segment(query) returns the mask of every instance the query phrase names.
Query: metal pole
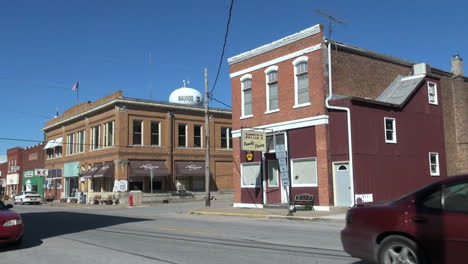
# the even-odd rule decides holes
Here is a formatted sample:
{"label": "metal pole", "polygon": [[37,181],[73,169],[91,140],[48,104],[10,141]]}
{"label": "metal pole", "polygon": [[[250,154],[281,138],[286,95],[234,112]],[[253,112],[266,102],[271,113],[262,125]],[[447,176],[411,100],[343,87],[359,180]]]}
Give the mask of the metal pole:
{"label": "metal pole", "polygon": [[150,175],[151,181],[150,183],[151,193],[153,193],[153,183],[154,169],[152,166],[150,170]]}
{"label": "metal pole", "polygon": [[205,87],[205,189],[206,193],[205,204],[206,208],[211,206],[210,181],[210,143],[209,138],[210,134],[209,121],[208,106],[209,102],[208,85],[208,71],[206,67],[204,71]]}

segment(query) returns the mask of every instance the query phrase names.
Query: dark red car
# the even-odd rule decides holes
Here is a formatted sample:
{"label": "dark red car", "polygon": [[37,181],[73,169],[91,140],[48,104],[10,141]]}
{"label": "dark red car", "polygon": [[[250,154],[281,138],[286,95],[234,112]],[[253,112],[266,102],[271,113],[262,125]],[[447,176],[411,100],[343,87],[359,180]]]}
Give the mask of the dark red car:
{"label": "dark red car", "polygon": [[453,264],[468,263],[468,175],[461,175],[447,178],[436,183],[432,184],[390,203],[355,206],[347,211],[346,226],[341,233],[341,240],[345,251],[353,257],[360,258],[375,263]]}
{"label": "dark red car", "polygon": [[17,213],[11,210],[10,209],[14,206],[10,204],[6,205],[0,200],[0,244],[11,243],[20,243],[22,239],[24,228],[23,222],[21,216]]}

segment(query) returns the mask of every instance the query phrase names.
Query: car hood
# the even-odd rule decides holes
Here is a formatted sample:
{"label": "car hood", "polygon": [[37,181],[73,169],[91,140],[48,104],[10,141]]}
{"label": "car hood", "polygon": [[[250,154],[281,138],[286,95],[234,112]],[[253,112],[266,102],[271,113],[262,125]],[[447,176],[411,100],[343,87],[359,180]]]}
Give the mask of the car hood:
{"label": "car hood", "polygon": [[12,219],[16,219],[20,218],[19,214],[13,211],[9,210],[3,210],[5,211],[0,211],[0,222],[4,222]]}

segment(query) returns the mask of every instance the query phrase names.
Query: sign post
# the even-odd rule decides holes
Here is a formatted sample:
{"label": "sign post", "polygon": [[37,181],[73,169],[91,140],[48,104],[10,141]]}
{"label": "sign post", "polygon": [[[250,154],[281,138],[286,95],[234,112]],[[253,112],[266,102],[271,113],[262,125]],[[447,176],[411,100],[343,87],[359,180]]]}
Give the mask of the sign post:
{"label": "sign post", "polygon": [[283,144],[276,144],[275,147],[276,158],[277,158],[279,166],[279,170],[281,178],[283,189],[284,187],[286,194],[287,192],[288,206],[288,216],[292,216],[293,214],[292,215],[290,196],[289,185],[290,187],[289,172],[287,160],[287,153],[285,149],[285,145]]}
{"label": "sign post", "polygon": [[151,182],[150,184],[151,188],[151,193],[153,193],[153,183],[154,171],[154,167],[152,166],[150,170],[150,176],[151,180],[150,178]]}

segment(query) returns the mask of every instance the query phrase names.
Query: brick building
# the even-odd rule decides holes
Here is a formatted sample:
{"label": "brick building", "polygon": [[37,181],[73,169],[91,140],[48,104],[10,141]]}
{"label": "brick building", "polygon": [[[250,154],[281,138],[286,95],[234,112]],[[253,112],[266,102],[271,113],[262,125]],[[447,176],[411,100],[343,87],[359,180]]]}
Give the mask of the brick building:
{"label": "brick building", "polygon": [[43,143],[24,148],[17,147],[7,150],[7,162],[0,164],[1,187],[2,193],[11,197],[22,191],[35,191],[42,195],[43,193],[43,176],[35,174],[36,170],[44,168],[44,160]]}
{"label": "brick building", "polygon": [[[315,194],[315,206],[351,205],[359,198],[365,201],[375,201],[394,198],[408,191],[446,176],[468,172],[468,147],[462,143],[467,141],[468,108],[468,78],[463,76],[462,61],[458,56],[452,60],[453,73],[432,68],[426,64],[419,64],[340,43],[324,39],[322,26],[317,25],[297,33],[238,55],[229,59],[232,94],[235,206],[250,207],[261,207],[266,204],[285,203],[296,194],[304,193]],[[266,151],[253,153],[253,161],[247,161],[246,151],[241,150],[241,133],[244,129],[266,132]],[[274,146],[284,144],[288,155],[288,170],[291,187],[283,188]]]}
{"label": "brick building", "polygon": [[[153,192],[165,193],[175,191],[177,186],[183,186],[187,190],[193,192],[205,191],[205,120],[203,107],[128,98],[123,97],[123,92],[119,91],[93,102],[89,102],[76,105],[63,113],[63,115],[48,121],[43,129],[47,143],[45,147],[46,157],[45,166],[49,171],[49,179],[47,183],[49,188],[48,198],[53,199],[77,197],[79,192],[87,193],[89,198],[91,194],[101,194],[112,193],[116,187],[123,186],[123,190],[139,190],[146,193]],[[209,122],[211,134],[210,153],[211,191],[233,190],[232,175],[232,152],[230,139],[231,121],[231,112],[223,109],[210,109],[211,118]]]}

